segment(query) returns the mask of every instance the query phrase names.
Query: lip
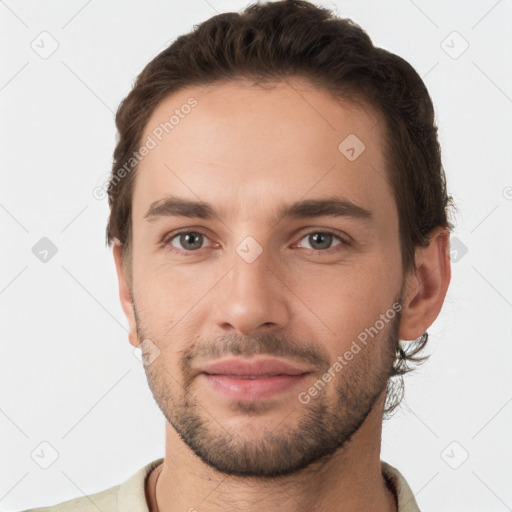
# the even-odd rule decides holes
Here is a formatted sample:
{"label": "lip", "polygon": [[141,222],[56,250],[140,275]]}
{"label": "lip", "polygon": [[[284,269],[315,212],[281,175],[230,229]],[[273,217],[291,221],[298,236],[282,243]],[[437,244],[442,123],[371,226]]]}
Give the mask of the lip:
{"label": "lip", "polygon": [[199,372],[215,375],[237,376],[242,378],[283,375],[294,376],[311,372],[308,368],[301,367],[279,359],[271,358],[259,359],[252,361],[243,360],[239,358],[230,358],[206,364],[198,368]]}
{"label": "lip", "polygon": [[253,361],[245,361],[238,358],[232,358],[205,364],[199,368],[200,376],[213,391],[233,400],[244,401],[261,401],[290,390],[303,380],[311,372],[307,369],[279,359],[261,359]]}

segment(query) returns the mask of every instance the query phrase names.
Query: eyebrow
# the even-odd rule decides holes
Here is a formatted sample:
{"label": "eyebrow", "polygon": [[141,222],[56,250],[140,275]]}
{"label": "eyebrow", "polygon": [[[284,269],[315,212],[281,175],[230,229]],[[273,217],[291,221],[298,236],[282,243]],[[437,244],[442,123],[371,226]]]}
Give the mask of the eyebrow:
{"label": "eyebrow", "polygon": [[[276,222],[288,218],[309,218],[326,216],[335,217],[348,217],[365,221],[374,221],[373,214],[368,210],[348,200],[337,197],[327,197],[329,198],[302,200],[280,206],[275,217]],[[190,200],[173,196],[167,196],[152,203],[144,217],[150,222],[159,217],[169,217],[173,216],[211,220],[220,220],[221,216],[216,212],[212,205],[206,202]]]}

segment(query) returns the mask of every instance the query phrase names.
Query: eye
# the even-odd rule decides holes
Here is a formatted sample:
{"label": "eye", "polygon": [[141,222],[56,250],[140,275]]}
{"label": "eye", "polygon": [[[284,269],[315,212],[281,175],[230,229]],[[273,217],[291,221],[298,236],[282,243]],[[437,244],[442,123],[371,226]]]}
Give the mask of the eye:
{"label": "eye", "polygon": [[[183,255],[188,255],[203,249],[204,242],[209,239],[206,235],[198,231],[197,232],[189,229],[172,233],[162,241],[162,246]],[[306,249],[318,252],[330,253],[343,248],[343,247],[351,244],[341,236],[330,231],[322,230],[314,230],[302,236],[299,242],[299,246],[302,246],[301,241],[306,240],[309,245]],[[338,239],[338,243],[332,244]]]}
{"label": "eye", "polygon": [[[305,248],[311,249],[317,252],[329,252],[329,249],[342,245],[348,245],[348,242],[341,237],[329,231],[324,231],[319,230],[315,231],[312,231],[301,238],[301,241],[305,239],[310,246]],[[339,243],[332,245],[333,239],[339,240]]]}
{"label": "eye", "polygon": [[161,245],[168,246],[171,250],[175,250],[184,254],[188,254],[192,252],[196,252],[203,247],[202,246],[205,239],[209,239],[202,233],[189,230],[175,233],[165,239]]}

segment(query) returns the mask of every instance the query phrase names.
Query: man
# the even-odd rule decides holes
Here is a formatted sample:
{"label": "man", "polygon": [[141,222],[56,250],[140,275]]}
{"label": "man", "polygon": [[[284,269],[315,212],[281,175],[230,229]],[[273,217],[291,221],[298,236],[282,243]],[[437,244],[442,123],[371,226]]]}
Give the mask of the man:
{"label": "man", "polygon": [[153,461],[120,486],[39,511],[320,511],[419,511],[411,489],[399,471],[380,459],[382,419],[400,403],[400,380],[427,341],[426,331],[439,314],[450,280],[448,198],[431,100],[421,78],[402,58],[374,47],[366,34],[356,25],[310,3],[294,0],[252,5],[243,12],[216,15],[177,40],[147,65],[117,113],[118,140],[109,188],[110,216],[106,238],[112,243],[123,309],[129,322],[131,344],[142,349],[149,386],[167,421],[165,458]]}

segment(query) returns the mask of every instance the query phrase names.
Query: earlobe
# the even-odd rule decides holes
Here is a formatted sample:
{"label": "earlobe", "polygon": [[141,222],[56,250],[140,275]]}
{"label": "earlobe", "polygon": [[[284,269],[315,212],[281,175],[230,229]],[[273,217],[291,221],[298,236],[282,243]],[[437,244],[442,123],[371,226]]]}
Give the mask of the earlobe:
{"label": "earlobe", "polygon": [[138,348],[139,344],[136,326],[134,306],[133,302],[131,285],[122,264],[122,246],[119,241],[115,240],[113,247],[113,253],[118,280],[119,292],[119,296],[123,310],[128,321],[129,327],[129,340],[131,345]]}
{"label": "earlobe", "polygon": [[415,269],[406,277],[399,337],[404,340],[413,340],[418,338],[430,327],[437,317],[443,304],[451,277],[451,271],[449,247],[449,229],[438,226],[429,236],[430,241],[428,247],[417,247],[415,255]]}

